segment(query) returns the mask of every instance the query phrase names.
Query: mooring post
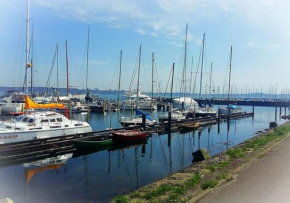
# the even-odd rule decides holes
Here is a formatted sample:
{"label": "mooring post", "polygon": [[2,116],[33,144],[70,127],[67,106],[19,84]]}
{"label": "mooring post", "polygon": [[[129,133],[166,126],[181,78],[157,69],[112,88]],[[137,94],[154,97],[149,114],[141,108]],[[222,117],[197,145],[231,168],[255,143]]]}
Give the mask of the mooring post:
{"label": "mooring post", "polygon": [[254,120],[254,114],[255,110],[254,109],[254,104],[252,107],[252,120]]}
{"label": "mooring post", "polygon": [[277,120],[277,104],[276,102],[275,111],[275,123]]}
{"label": "mooring post", "polygon": [[182,102],[182,110],[184,110],[184,102]]}
{"label": "mooring post", "polygon": [[168,114],[168,146],[170,146],[171,142],[171,111],[169,111]]}
{"label": "mooring post", "polygon": [[280,118],[282,113],[282,108],[280,104]]}
{"label": "mooring post", "polygon": [[220,106],[218,109],[218,124],[220,124],[221,117],[220,110]]}
{"label": "mooring post", "polygon": [[144,114],[142,114],[142,126],[141,126],[145,132],[146,126],[146,115]]}

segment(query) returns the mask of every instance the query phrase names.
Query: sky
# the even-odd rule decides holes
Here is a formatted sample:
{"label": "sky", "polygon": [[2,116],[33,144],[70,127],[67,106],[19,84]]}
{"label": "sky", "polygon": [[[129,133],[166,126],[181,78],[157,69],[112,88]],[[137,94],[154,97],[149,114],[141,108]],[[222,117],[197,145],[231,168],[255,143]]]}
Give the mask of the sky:
{"label": "sky", "polygon": [[[290,39],[290,2],[283,0],[168,0],[135,1],[128,0],[30,0],[30,36],[33,27],[33,55],[33,80],[35,86],[46,86],[53,61],[56,45],[59,44],[59,83],[61,87],[66,87],[65,40],[68,44],[69,74],[69,85],[81,89],[86,88],[86,68],[88,40],[88,26],[90,26],[90,34],[88,66],[88,88],[118,89],[120,54],[122,49],[122,62],[121,89],[128,90],[135,67],[138,67],[138,56],[139,46],[142,46],[140,78],[140,90],[147,92],[151,91],[152,53],[154,53],[154,91],[165,92],[173,63],[175,63],[174,86],[174,92],[184,91],[189,92],[193,87],[195,81],[195,92],[199,92],[200,74],[196,74],[199,62],[203,34],[205,33],[205,48],[202,84],[202,93],[217,92],[226,92],[228,87],[230,50],[233,46],[231,86],[233,92],[240,93],[259,91],[273,93],[277,86],[277,92],[289,93]],[[25,56],[26,22],[27,4],[26,0],[0,0],[0,86],[22,86],[25,72]],[[188,23],[186,73],[186,79],[181,78],[184,69],[185,39],[186,24]],[[57,75],[56,71],[57,67],[55,61],[53,68],[49,86],[56,87]],[[186,90],[180,90],[182,82],[186,80]],[[132,89],[137,89],[137,75],[133,83]],[[210,72],[212,62],[212,76]]]}

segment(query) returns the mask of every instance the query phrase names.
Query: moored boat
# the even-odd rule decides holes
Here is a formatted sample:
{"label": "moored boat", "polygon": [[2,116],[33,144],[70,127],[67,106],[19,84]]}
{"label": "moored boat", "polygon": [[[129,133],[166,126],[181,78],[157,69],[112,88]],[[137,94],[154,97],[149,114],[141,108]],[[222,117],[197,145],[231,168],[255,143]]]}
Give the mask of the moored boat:
{"label": "moored boat", "polygon": [[[79,121],[75,120],[70,120],[63,115],[53,111],[40,111],[15,117],[14,119],[10,121],[0,122],[0,144],[4,144],[9,143],[29,140],[47,138],[68,135],[72,134],[81,133],[92,132],[91,126],[86,122]],[[36,109],[53,108],[65,108],[65,106],[61,104],[36,104],[32,102],[28,96],[25,96],[25,108],[28,109],[32,108]]]}
{"label": "moored boat", "polygon": [[119,142],[130,141],[134,141],[144,139],[146,139],[147,135],[146,133],[139,130],[126,130],[124,131],[115,131],[112,133],[112,137],[113,141]]}
{"label": "moored boat", "polygon": [[112,138],[108,136],[104,135],[106,136],[94,136],[92,137],[79,139],[73,140],[73,143],[74,147],[79,148],[100,148],[105,147],[112,144],[113,142]]}

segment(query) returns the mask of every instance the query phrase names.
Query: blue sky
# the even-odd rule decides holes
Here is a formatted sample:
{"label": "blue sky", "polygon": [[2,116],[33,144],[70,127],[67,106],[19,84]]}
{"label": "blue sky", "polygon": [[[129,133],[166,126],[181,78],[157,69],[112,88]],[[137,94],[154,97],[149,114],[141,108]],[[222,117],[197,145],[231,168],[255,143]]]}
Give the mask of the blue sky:
{"label": "blue sky", "polygon": [[[216,92],[218,86],[221,92],[226,86],[228,75],[230,46],[233,46],[233,70],[232,81],[234,89],[245,92],[247,87],[251,91],[263,88],[263,92],[269,92],[269,88],[273,89],[277,84],[279,93],[288,91],[290,50],[290,15],[288,10],[290,2],[279,0],[177,0],[173,1],[163,0],[142,1],[124,0],[95,0],[31,0],[31,16],[30,25],[34,27],[34,65],[35,85],[45,87],[57,43],[59,46],[60,86],[65,87],[65,40],[68,40],[68,47],[70,78],[70,84],[81,89],[85,87],[86,50],[88,25],[91,25],[90,40],[88,88],[111,89],[117,89],[119,58],[120,50],[123,50],[122,89],[128,89],[137,57],[139,46],[142,44],[141,89],[148,92],[151,88],[151,56],[154,51],[156,68],[161,88],[164,92],[173,62],[176,64],[175,91],[179,91],[181,73],[183,65],[185,30],[186,22],[188,24],[187,80],[190,80],[191,59],[193,55],[193,71],[197,66],[203,33],[206,32],[206,53],[204,71],[203,93],[208,92],[210,63],[213,63],[213,82]],[[25,36],[26,0],[0,0],[0,86],[21,86],[23,81],[25,61]],[[56,66],[51,81],[51,86],[56,86]],[[199,90],[197,85],[195,93]]]}

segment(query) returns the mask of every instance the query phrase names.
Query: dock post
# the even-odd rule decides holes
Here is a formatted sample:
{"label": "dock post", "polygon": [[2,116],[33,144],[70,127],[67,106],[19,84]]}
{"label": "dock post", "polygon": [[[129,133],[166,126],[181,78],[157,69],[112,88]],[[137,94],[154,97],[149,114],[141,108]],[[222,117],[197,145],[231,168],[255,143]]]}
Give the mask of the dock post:
{"label": "dock post", "polygon": [[169,111],[168,114],[168,146],[170,146],[171,142],[171,111]]}
{"label": "dock post", "polygon": [[286,114],[286,105],[285,107],[285,116]]}
{"label": "dock post", "polygon": [[182,103],[182,110],[184,110],[184,107],[185,103],[183,101]]}
{"label": "dock post", "polygon": [[218,109],[218,125],[220,123],[221,117],[220,110],[220,106]]}
{"label": "dock post", "polygon": [[280,118],[282,113],[282,108],[280,104]]}
{"label": "dock post", "polygon": [[145,132],[146,126],[146,115],[144,114],[142,114],[142,126],[141,126]]}
{"label": "dock post", "polygon": [[254,114],[255,110],[254,109],[254,104],[252,107],[252,120],[254,120]]}
{"label": "dock post", "polygon": [[277,120],[277,104],[275,107],[275,123]]}

